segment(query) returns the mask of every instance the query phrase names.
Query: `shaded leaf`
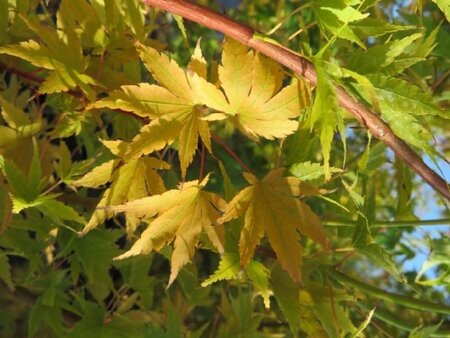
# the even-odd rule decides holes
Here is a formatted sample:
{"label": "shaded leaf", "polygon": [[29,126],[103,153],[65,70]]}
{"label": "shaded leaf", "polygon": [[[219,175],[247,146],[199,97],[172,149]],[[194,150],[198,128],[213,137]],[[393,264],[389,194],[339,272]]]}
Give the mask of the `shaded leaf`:
{"label": "shaded leaf", "polygon": [[410,333],[408,337],[409,338],[427,338],[437,336],[433,334],[438,332],[438,330],[442,323],[441,321],[439,324],[427,326],[422,325],[418,327],[417,327],[412,331]]}
{"label": "shaded leaf", "polygon": [[1,279],[7,286],[11,291],[14,291],[15,287],[12,278],[11,269],[11,265],[10,267],[8,256],[3,253],[0,253],[0,277]]}
{"label": "shaded leaf", "polygon": [[444,0],[433,0],[433,2],[437,4],[437,5],[444,14],[448,22],[450,22],[450,4],[448,1]]}
{"label": "shaded leaf", "polygon": [[77,323],[70,334],[65,337],[70,338],[82,337],[89,338],[143,338],[141,331],[135,322],[123,316],[114,316],[110,321],[105,321],[106,311],[95,303],[86,302],[84,309],[84,314],[82,320]]}
{"label": "shaded leaf", "polygon": [[281,265],[296,281],[300,280],[300,269],[302,258],[302,248],[299,242],[298,230],[322,245],[327,247],[327,237],[319,219],[306,204],[300,201],[297,197],[308,192],[308,186],[296,178],[292,177],[282,177],[283,169],[278,169],[268,173],[265,178],[260,181],[253,175],[246,173],[244,177],[251,185],[239,192],[227,206],[222,217],[217,221],[221,224],[245,214],[245,222],[241,234],[239,245],[240,258],[243,268],[249,263],[257,246],[266,232],[269,240],[276,253]]}
{"label": "shaded leaf", "polygon": [[288,323],[292,333],[296,336],[300,326],[301,310],[299,288],[279,266],[280,265],[275,265],[271,272],[271,284],[274,296],[282,311]]}
{"label": "shaded leaf", "polygon": [[386,270],[390,274],[400,282],[402,283],[406,283],[406,278],[401,272],[397,265],[397,264],[392,255],[387,252],[384,248],[375,243],[372,243],[366,246],[358,245],[357,247],[357,251],[362,254],[369,258],[372,262]]}
{"label": "shaded leaf", "polygon": [[[313,163],[309,161],[294,164],[289,168],[290,173],[299,179],[303,181],[307,181],[316,180],[325,176],[325,171],[324,167],[319,163]],[[329,169],[331,173],[337,173],[342,172],[342,169],[331,167]]]}

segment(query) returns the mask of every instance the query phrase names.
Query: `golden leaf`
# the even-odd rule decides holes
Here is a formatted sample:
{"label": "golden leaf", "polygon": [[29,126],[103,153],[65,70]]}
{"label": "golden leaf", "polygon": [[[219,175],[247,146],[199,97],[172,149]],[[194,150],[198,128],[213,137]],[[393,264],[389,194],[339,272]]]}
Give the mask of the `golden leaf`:
{"label": "golden leaf", "polygon": [[116,259],[122,259],[130,256],[149,253],[154,250],[158,251],[165,245],[174,242],[174,249],[171,261],[171,273],[169,285],[173,282],[181,268],[193,257],[201,232],[205,232],[217,250],[222,254],[223,246],[213,226],[220,215],[219,210],[224,207],[225,201],[217,195],[203,190],[208,180],[207,176],[202,182],[194,181],[184,183],[180,190],[170,190],[160,195],[155,195],[120,205],[107,208],[113,213],[124,212],[128,215],[148,220],[149,224],[147,228],[129,250]]}
{"label": "golden leaf", "polygon": [[242,266],[246,266],[252,258],[256,247],[266,232],[269,240],[282,266],[296,281],[300,281],[300,269],[302,261],[302,248],[299,241],[299,232],[309,237],[323,246],[327,246],[328,240],[320,220],[305,203],[297,198],[302,195],[311,195],[318,191],[302,182],[294,177],[282,177],[283,169],[277,169],[270,172],[261,180],[250,174],[246,173],[245,178],[251,185],[240,191],[227,206],[218,223],[223,223],[244,215],[244,226],[242,230],[239,244],[240,258]]}

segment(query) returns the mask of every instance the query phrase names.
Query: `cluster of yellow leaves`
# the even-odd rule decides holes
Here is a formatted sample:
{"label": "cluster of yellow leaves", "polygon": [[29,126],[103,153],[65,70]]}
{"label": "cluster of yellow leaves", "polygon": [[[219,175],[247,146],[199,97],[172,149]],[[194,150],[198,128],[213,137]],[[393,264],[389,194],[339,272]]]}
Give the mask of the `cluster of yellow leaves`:
{"label": "cluster of yellow leaves", "polygon": [[297,129],[299,123],[294,120],[300,113],[299,88],[297,80],[293,80],[291,84],[281,89],[283,74],[277,64],[251,51],[246,47],[233,40],[225,40],[222,58],[222,65],[219,69],[219,80],[223,91],[213,84],[207,81],[207,65],[198,44],[186,71],[167,56],[150,47],[136,42],[137,50],[144,64],[160,86],[145,83],[123,86],[118,90],[111,92],[109,96],[90,105],[89,109],[100,108],[121,109],[151,119],[151,123],[145,124],[127,147],[124,157],[126,161],[157,151],[178,140],[178,150],[182,175],[184,177],[196,151],[199,137],[211,153],[211,140],[208,121],[228,119],[247,135],[252,138],[263,137],[269,139],[286,137]]}
{"label": "cluster of yellow leaves", "polygon": [[[204,191],[208,176],[200,182],[196,181],[185,182],[180,188],[167,191],[161,194],[140,198],[120,205],[106,206],[100,210],[99,217],[109,213],[109,217],[122,211],[131,219],[147,222],[148,226],[129,250],[117,258],[121,259],[126,257],[158,251],[165,245],[174,242],[174,250],[171,261],[171,274],[169,284],[173,282],[181,268],[192,258],[203,230],[219,253],[223,253],[222,237],[216,226],[244,215],[245,220],[239,243],[240,266],[245,267],[251,262],[255,249],[266,232],[270,243],[273,248],[282,267],[291,275],[294,280],[299,281],[301,276],[302,251],[299,232],[305,235],[325,247],[329,244],[327,236],[318,217],[299,197],[319,194],[318,189],[306,184],[294,177],[282,177],[283,168],[272,171],[261,180],[248,173],[243,174],[250,186],[241,190],[228,205],[219,195]],[[90,177],[85,177],[83,182],[86,186]],[[99,203],[104,206],[103,202],[108,194]]]}
{"label": "cluster of yellow leaves", "polygon": [[87,96],[92,98],[96,96],[89,85],[98,85],[97,81],[93,78],[85,73],[88,64],[82,53],[81,43],[75,32],[68,30],[60,33],[62,37],[58,35],[57,31],[42,25],[35,19],[21,16],[21,19],[25,22],[29,29],[39,37],[40,43],[33,40],[24,41],[18,44],[0,47],[0,54],[6,54],[18,57],[28,61],[34,65],[51,71],[44,81],[41,85],[39,90],[43,93],[54,93],[66,91],[79,86]]}
{"label": "cluster of yellow leaves", "polygon": [[178,141],[178,151],[183,179],[195,153],[199,137],[211,153],[211,137],[208,122],[227,119],[250,138],[264,137],[268,139],[281,138],[293,133],[298,127],[297,117],[301,108],[299,92],[306,90],[296,79],[282,89],[283,74],[279,66],[235,41],[226,39],[218,74],[220,83],[216,85],[207,81],[207,65],[198,44],[185,72],[174,60],[152,48],[137,42],[136,47],[142,61],[159,85],[145,83],[123,86],[106,97],[90,105],[88,109],[110,108],[124,110],[149,119],[149,123],[143,126],[131,142],[104,140],[104,144],[119,158],[100,165],[75,183],[76,185],[95,188],[110,182],[97,208],[83,232],[87,232],[108,218],[120,212],[125,212],[128,231],[131,235],[142,220],[149,225],[130,249],[118,258],[158,251],[167,244],[174,242],[170,283],[175,279],[180,269],[192,258],[201,233],[205,232],[217,251],[223,253],[223,244],[217,226],[245,214],[245,222],[239,245],[240,266],[246,267],[250,262],[255,250],[265,232],[283,267],[295,280],[299,281],[302,255],[299,232],[308,236],[325,247],[327,240],[319,219],[299,197],[317,194],[317,190],[292,177],[282,177],[282,169],[273,170],[261,181],[249,173],[243,174],[251,186],[244,189],[227,205],[220,196],[203,190],[209,179],[183,183],[180,188],[166,191],[162,180],[155,170],[168,168],[168,163],[145,156]]}

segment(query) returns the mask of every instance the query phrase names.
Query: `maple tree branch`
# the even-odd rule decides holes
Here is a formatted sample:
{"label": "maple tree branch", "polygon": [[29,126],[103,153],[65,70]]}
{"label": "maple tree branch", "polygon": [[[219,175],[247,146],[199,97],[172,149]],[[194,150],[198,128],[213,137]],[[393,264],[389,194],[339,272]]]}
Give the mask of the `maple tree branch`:
{"label": "maple tree branch", "polygon": [[[256,31],[250,27],[233,20],[225,15],[216,12],[206,7],[183,0],[141,0],[148,5],[161,9],[222,33],[258,51],[285,66],[308,80],[313,84],[317,85],[317,76],[313,64],[308,60],[287,48],[259,39],[255,38]],[[408,144],[396,136],[386,123],[362,103],[350,96],[342,87],[337,85],[336,90],[341,106],[346,109],[376,137],[392,149],[396,156],[408,165],[430,185],[450,202],[450,185],[423,161]]]}

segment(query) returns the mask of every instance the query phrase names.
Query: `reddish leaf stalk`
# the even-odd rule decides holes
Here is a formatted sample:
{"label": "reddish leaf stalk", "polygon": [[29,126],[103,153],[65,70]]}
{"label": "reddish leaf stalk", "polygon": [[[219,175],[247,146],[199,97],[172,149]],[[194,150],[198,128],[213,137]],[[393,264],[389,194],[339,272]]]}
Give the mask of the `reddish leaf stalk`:
{"label": "reddish leaf stalk", "polygon": [[340,331],[339,327],[338,322],[335,305],[334,297],[333,292],[333,288],[331,283],[328,283],[329,293],[330,298],[330,302],[332,313],[333,320],[337,336],[338,337],[340,337]]}
{"label": "reddish leaf stalk", "polygon": [[[44,83],[45,79],[34,75],[16,68],[13,66],[0,62],[0,70],[4,70],[17,75],[23,79],[25,79],[39,84]],[[74,90],[69,90],[68,93],[73,96],[76,97],[82,97],[82,93],[78,91]]]}
{"label": "reddish leaf stalk", "polygon": [[45,80],[44,79],[24,71],[18,69],[11,65],[0,62],[0,69],[13,73],[21,77],[21,78],[26,79],[33,82],[41,83]]}
{"label": "reddish leaf stalk", "polygon": [[233,157],[242,168],[248,172],[252,174],[253,174],[252,170],[240,159],[238,155],[236,155],[232,149],[228,147],[228,145],[221,139],[217,136],[215,135],[211,135],[212,140],[221,145],[228,154]]}
{"label": "reddish leaf stalk", "polygon": [[204,176],[204,172],[206,156],[206,148],[203,142],[201,142],[201,151],[200,160],[199,177],[199,181],[202,181]]}
{"label": "reddish leaf stalk", "polygon": [[[317,77],[314,67],[311,62],[286,48],[258,39],[253,38],[255,31],[250,27],[235,21],[226,16],[199,5],[182,0],[141,0],[146,4],[169,12],[209,28],[220,32],[262,53],[307,79],[313,84],[317,84]],[[393,150],[397,157],[407,164],[431,186],[450,202],[450,186],[446,181],[428,166],[415,152],[412,148],[394,134],[387,124],[362,103],[357,101],[352,97],[340,86],[335,86],[341,106],[346,109],[376,137]]]}

